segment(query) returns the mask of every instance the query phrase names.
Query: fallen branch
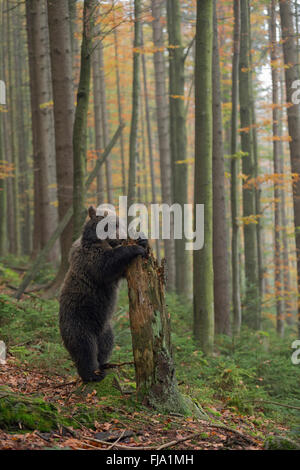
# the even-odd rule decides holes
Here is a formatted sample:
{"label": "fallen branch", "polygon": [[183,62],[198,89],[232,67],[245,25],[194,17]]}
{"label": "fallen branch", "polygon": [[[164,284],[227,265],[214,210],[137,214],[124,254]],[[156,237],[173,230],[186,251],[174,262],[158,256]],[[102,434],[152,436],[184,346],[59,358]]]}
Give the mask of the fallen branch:
{"label": "fallen branch", "polygon": [[[67,211],[48,241],[37,257],[31,268],[25,276],[14,297],[19,300],[27,287],[31,281],[35,276],[39,270],[42,263],[44,262],[56,241],[60,236],[71,219],[73,215],[73,205]],[[101,156],[102,158],[98,159],[96,163],[94,168],[89,175],[85,184],[87,190],[95,178],[100,168],[106,160],[117,141],[119,137],[124,126],[124,124],[121,124],[114,135],[109,144]]]}
{"label": "fallen branch", "polygon": [[261,403],[271,404],[275,405],[292,409],[299,410],[300,412],[300,407],[295,406],[281,403],[267,400],[262,399],[258,399],[254,402]]}
{"label": "fallen branch", "polygon": [[126,365],[133,365],[134,363],[132,360],[131,362],[115,363],[109,363],[104,365],[103,368],[104,369],[112,369],[122,367]]}
{"label": "fallen branch", "polygon": [[118,443],[123,437],[126,431],[127,430],[123,430],[117,440],[108,447],[108,450],[110,450],[118,444]]}
{"label": "fallen branch", "polygon": [[202,424],[209,427],[213,427],[213,428],[226,430],[237,435],[242,438],[253,444],[256,444],[255,440],[251,437],[246,435],[235,429],[225,425],[209,423],[205,421],[201,422]]}
{"label": "fallen branch", "polygon": [[[155,447],[151,446],[142,447],[140,446],[128,446],[119,444],[115,444],[114,448],[115,447],[119,450],[155,450]],[[90,441],[93,442],[109,445],[110,444],[106,441],[100,440],[95,438],[85,437],[85,439]]]}

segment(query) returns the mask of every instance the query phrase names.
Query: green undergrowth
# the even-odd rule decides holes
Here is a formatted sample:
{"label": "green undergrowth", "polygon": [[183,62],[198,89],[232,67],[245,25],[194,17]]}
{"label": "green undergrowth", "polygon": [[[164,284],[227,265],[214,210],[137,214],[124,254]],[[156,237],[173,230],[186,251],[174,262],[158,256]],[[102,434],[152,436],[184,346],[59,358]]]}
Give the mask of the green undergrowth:
{"label": "green undergrowth", "polygon": [[[292,350],[291,345],[296,333],[287,329],[285,339],[279,339],[273,330],[254,332],[244,328],[239,339],[234,339],[223,336],[217,338],[215,351],[213,357],[206,357],[192,339],[192,307],[190,303],[181,299],[174,295],[167,295],[167,303],[171,318],[173,347],[178,381],[182,393],[189,396],[213,419],[222,419],[222,413],[227,410],[238,415],[255,417],[252,421],[257,427],[269,420],[271,424],[275,422],[290,429],[292,438],[298,438],[300,433],[299,410],[282,406],[286,405],[300,407],[300,365],[293,365],[291,361]],[[33,368],[46,373],[54,372],[69,377],[76,376],[76,371],[62,344],[58,327],[58,301],[25,296],[20,303],[5,294],[0,294],[0,339],[4,340],[11,355],[27,368]],[[102,386],[108,385],[107,391],[102,390],[101,408],[102,416],[113,416],[118,414],[118,407],[125,406],[137,410],[139,406],[135,401],[134,386],[134,366],[125,366],[119,369],[118,382],[122,389],[129,392],[125,400],[120,392],[112,393],[106,378]],[[111,362],[118,363],[133,361],[126,286],[124,284],[120,292],[119,305],[114,317],[115,339],[115,346]],[[93,423],[99,410],[91,410],[88,404],[81,404],[74,415],[85,425]]]}

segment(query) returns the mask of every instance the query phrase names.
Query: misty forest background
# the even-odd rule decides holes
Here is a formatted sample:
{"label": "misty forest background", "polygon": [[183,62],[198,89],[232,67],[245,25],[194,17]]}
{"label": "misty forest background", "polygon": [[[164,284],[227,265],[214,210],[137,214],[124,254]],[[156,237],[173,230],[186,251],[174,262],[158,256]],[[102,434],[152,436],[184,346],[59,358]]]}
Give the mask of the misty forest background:
{"label": "misty forest background", "polygon": [[[205,245],[201,251],[185,251],[186,240],[157,240],[149,241],[160,264],[165,257],[167,269],[166,297],[169,311],[178,381],[182,392],[193,398],[211,419],[252,435],[252,447],[262,447],[265,435],[289,435],[289,445],[299,438],[300,381],[299,366],[291,362],[292,344],[299,337],[300,215],[300,1],[288,0],[133,0],[98,1],[94,0],[0,0],[0,78],[6,84],[6,104],[0,105],[0,337],[7,346],[7,361],[0,368],[0,380],[24,401],[35,392],[42,394],[46,403],[55,401],[62,388],[48,394],[32,374],[22,389],[22,367],[65,380],[75,372],[58,334],[58,294],[68,267],[68,254],[73,241],[80,235],[88,206],[109,203],[118,207],[119,196],[128,195],[128,203],[205,204]],[[127,289],[124,283],[115,317],[116,341],[114,357],[119,363],[132,358]],[[109,412],[109,407],[115,407],[110,396],[105,414],[95,416],[82,397],[72,406],[87,406],[76,415],[82,431],[94,427],[126,416],[136,404],[118,403],[118,414]],[[33,424],[23,417],[0,419],[0,429],[12,431],[18,428],[45,431],[36,420]],[[226,448],[222,436],[208,434],[189,442],[189,448]],[[168,428],[160,428],[162,440],[187,424],[172,418]],[[134,368],[126,367],[117,380],[134,383]],[[147,439],[152,442],[160,435],[157,429]],[[33,447],[46,443],[30,438]],[[125,429],[116,422],[111,429]],[[244,445],[228,443],[228,449]],[[149,412],[138,408],[141,415]],[[60,445],[67,441],[62,435]]]}

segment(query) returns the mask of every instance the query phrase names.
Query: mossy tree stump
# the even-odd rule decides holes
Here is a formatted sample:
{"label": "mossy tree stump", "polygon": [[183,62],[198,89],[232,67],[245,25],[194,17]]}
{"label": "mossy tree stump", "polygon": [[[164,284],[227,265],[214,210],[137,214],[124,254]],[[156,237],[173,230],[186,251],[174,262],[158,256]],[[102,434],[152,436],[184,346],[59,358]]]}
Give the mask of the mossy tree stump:
{"label": "mossy tree stump", "polygon": [[127,271],[127,277],[129,296],[129,311],[136,379],[137,395],[139,401],[160,410],[167,412],[173,411],[185,414],[190,411],[186,399],[180,394],[177,383],[171,345],[170,332],[170,321],[165,302],[165,284],[163,267],[159,267],[150,250],[147,258],[138,257],[130,266]]}

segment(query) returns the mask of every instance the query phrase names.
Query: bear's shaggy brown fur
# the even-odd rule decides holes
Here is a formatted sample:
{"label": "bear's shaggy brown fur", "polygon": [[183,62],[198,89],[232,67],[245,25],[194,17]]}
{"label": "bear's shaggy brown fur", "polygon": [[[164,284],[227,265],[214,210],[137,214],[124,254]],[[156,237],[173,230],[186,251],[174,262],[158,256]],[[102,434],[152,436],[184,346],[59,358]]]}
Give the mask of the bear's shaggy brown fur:
{"label": "bear's shaggy brown fur", "polygon": [[105,377],[105,367],[113,348],[113,333],[111,325],[111,318],[115,308],[119,281],[124,276],[126,268],[135,257],[139,255],[146,256],[147,239],[137,239],[137,244],[127,245],[122,245],[120,240],[99,240],[96,233],[96,227],[102,216],[96,216],[95,208],[90,207],[89,212],[90,220],[85,224],[81,239],[73,245],[70,257],[70,267],[65,279],[60,296],[60,307],[59,318],[61,335],[65,346],[75,363],[78,373],[84,382],[99,381]]}

